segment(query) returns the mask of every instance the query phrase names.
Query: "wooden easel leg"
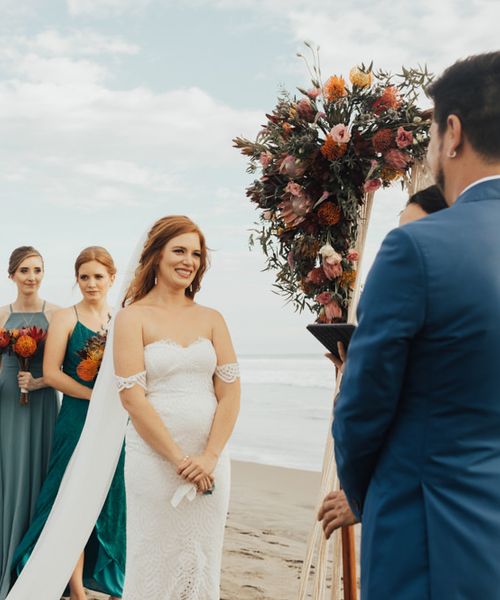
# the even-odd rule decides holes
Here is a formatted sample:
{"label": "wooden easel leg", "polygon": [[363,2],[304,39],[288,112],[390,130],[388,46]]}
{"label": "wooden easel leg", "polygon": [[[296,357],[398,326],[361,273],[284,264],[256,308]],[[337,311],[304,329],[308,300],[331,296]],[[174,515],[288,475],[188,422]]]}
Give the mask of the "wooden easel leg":
{"label": "wooden easel leg", "polygon": [[357,588],[356,565],[356,557],[355,544],[354,527],[345,527],[341,529],[342,549],[343,577],[344,600],[357,600]]}

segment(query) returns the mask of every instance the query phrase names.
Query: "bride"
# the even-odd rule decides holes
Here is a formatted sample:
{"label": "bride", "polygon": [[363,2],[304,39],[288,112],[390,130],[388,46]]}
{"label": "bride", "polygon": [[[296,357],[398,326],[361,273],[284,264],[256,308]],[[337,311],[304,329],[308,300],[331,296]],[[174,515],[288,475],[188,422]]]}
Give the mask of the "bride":
{"label": "bride", "polygon": [[124,433],[126,428],[125,478],[127,499],[127,559],[123,600],[218,600],[223,536],[228,504],[230,479],[229,460],[225,450],[239,411],[239,374],[233,347],[223,318],[215,311],[193,302],[207,265],[207,251],[203,234],[187,217],[169,216],[161,219],[153,225],[133,264],[135,271],[125,292],[124,306],[110,326],[108,342],[91,400],[85,426],[64,477],[50,515],[29,560],[8,596],[8,600],[58,600],[100,513],[119,458]]}
{"label": "bride", "polygon": [[165,217],[154,224],[145,243],[134,278],[127,291],[124,302],[125,307],[116,317],[114,337],[114,362],[122,403],[131,417],[126,436],[125,476],[127,503],[127,560],[123,600],[150,598],[161,600],[218,600],[223,536],[229,497],[229,459],[224,449],[235,423],[239,407],[239,385],[236,358],[228,331],[222,316],[214,310],[196,304],[194,300],[206,268],[207,252],[203,234],[187,217]]}

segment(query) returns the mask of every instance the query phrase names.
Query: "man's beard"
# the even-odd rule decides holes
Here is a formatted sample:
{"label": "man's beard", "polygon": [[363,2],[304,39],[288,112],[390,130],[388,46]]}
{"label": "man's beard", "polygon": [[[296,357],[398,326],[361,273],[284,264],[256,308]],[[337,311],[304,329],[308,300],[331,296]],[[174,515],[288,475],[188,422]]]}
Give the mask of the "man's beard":
{"label": "man's beard", "polygon": [[445,177],[444,170],[441,163],[440,163],[435,177],[435,181],[442,194],[445,196]]}

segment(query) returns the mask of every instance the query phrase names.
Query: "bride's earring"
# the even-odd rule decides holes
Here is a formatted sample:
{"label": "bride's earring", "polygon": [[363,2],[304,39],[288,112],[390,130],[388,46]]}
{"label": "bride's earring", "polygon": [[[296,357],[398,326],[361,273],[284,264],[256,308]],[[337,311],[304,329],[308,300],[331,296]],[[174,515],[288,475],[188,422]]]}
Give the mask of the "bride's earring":
{"label": "bride's earring", "polygon": [[455,158],[457,155],[457,153],[455,149],[453,152],[448,152],[447,157],[451,159]]}

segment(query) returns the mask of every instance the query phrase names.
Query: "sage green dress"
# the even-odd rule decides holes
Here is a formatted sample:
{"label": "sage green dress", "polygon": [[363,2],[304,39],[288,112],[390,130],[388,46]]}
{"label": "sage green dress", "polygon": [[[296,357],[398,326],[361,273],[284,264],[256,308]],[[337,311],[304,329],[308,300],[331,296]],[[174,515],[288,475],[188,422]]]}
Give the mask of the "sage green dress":
{"label": "sage green dress", "polygon": [[[54,429],[58,407],[56,392],[51,387],[30,392],[28,405],[20,405],[20,391],[17,380],[19,368],[18,360],[15,355],[3,354],[0,375],[0,600],[4,600],[10,587],[10,569],[15,549],[26,532],[35,512],[35,504],[48,469]],[[28,326],[34,326],[47,330],[48,322],[43,310],[45,302],[41,312],[13,312],[11,307],[8,319],[4,327],[8,329],[16,329]],[[35,378],[42,377],[43,347],[42,342],[31,362],[30,371]]]}
{"label": "sage green dress", "polygon": [[[86,588],[99,592],[121,597],[125,571],[126,545],[126,508],[124,478],[124,450],[123,450],[105,503],[85,549],[83,583]],[[86,418],[89,401],[64,395],[60,412],[56,423],[52,454],[48,474],[37,501],[35,516],[29,529],[16,550],[12,566],[13,578],[20,574],[30,555],[44,526],[53,504],[66,468],[79,439]],[[95,382],[82,381],[77,374],[77,367],[81,359],[77,352],[83,349],[88,339],[97,334],[78,321],[77,322],[68,343],[63,365],[63,371],[78,382],[92,388]]]}

